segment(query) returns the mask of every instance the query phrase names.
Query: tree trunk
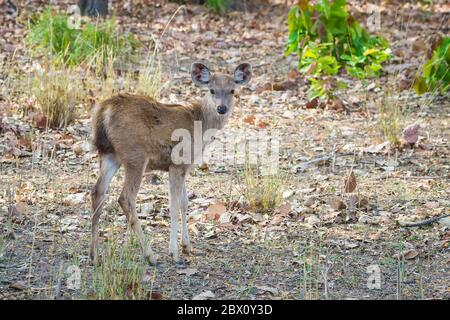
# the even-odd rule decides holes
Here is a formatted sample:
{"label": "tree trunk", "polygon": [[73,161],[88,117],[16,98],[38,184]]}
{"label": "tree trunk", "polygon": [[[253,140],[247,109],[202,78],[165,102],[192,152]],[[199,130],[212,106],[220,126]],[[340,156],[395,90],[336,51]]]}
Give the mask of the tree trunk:
{"label": "tree trunk", "polygon": [[95,16],[106,16],[108,13],[108,0],[80,0],[79,3],[80,10],[82,15]]}

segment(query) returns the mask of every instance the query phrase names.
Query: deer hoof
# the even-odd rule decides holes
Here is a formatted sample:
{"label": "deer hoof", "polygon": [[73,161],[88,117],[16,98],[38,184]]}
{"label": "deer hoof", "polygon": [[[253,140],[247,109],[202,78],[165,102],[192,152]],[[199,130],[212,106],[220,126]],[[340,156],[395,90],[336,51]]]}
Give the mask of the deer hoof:
{"label": "deer hoof", "polygon": [[191,243],[187,243],[189,244],[183,244],[182,247],[182,252],[185,254],[189,254],[191,253],[193,248],[192,247]]}

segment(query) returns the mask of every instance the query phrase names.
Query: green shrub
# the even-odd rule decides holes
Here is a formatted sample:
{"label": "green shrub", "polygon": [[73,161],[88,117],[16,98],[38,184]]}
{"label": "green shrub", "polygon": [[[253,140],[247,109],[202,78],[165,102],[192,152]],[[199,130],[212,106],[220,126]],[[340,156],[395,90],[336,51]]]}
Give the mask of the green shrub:
{"label": "green shrub", "polygon": [[314,75],[335,75],[343,68],[351,75],[360,78],[378,76],[382,68],[381,63],[391,57],[387,41],[380,37],[372,36],[350,15],[347,9],[346,0],[322,0],[313,5],[307,0],[300,0],[298,4],[289,10],[288,19],[289,37],[285,54],[297,53],[299,57],[298,70]]}
{"label": "green shrub", "polygon": [[445,37],[442,41],[439,47],[434,50],[431,57],[424,65],[422,75],[416,78],[414,84],[414,89],[418,94],[422,94],[428,91],[436,92],[436,91],[443,95],[449,90],[450,86],[450,37]]}
{"label": "green shrub", "polygon": [[76,65],[84,62],[93,55],[99,52],[104,52],[104,59],[107,59],[106,53],[113,52],[114,56],[122,59],[133,55],[138,47],[139,43],[131,33],[120,34],[115,31],[115,23],[114,19],[96,23],[89,22],[80,29],[72,28],[68,22],[68,16],[64,14],[56,12],[49,8],[34,21],[31,21],[28,34],[26,38],[26,42],[33,54],[46,54],[54,56],[57,59],[70,65]]}

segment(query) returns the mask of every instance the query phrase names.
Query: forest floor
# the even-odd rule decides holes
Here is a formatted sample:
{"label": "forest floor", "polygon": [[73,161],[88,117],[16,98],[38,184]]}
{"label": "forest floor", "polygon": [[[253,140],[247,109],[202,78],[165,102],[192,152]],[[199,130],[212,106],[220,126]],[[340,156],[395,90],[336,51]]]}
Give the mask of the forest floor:
{"label": "forest floor", "polygon": [[[122,170],[113,181],[109,199],[100,223],[100,246],[105,257],[108,250],[119,257],[108,266],[96,268],[89,263],[88,255],[91,216],[89,194],[98,174],[98,159],[95,152],[85,146],[90,134],[90,107],[69,127],[59,130],[41,130],[34,127],[32,119],[17,113],[20,104],[30,103],[26,93],[16,97],[1,98],[0,106],[0,299],[68,299],[116,297],[164,299],[191,299],[199,294],[222,299],[450,299],[450,224],[448,219],[419,227],[404,228],[402,222],[415,222],[450,213],[450,107],[448,96],[418,95],[398,84],[410,81],[412,72],[420,66],[432,38],[436,33],[449,34],[449,26],[441,23],[448,20],[450,8],[443,0],[423,9],[413,0],[409,5],[394,0],[381,7],[381,34],[388,39],[396,56],[380,78],[359,80],[344,77],[350,86],[337,94],[343,105],[323,107],[309,105],[307,97],[308,82],[295,72],[296,58],[283,56],[287,35],[286,17],[289,8],[281,4],[264,4],[246,12],[236,11],[217,17],[202,6],[185,6],[168,22],[179,6],[171,3],[162,6],[144,5],[138,1],[131,16],[121,7],[115,8],[116,19],[124,30],[131,30],[143,40],[161,36],[161,56],[167,81],[161,95],[162,101],[181,102],[200,96],[201,91],[192,85],[188,71],[194,59],[209,59],[214,71],[230,72],[242,60],[250,61],[254,67],[254,75],[249,86],[241,90],[239,101],[226,131],[249,137],[260,129],[276,134],[280,141],[280,170],[283,174],[283,204],[272,212],[261,214],[239,205],[242,193],[242,167],[209,163],[207,167],[195,168],[187,180],[191,234],[194,250],[186,259],[186,268],[178,268],[168,257],[169,218],[168,214],[167,173],[148,173],[138,196],[139,215],[146,235],[159,257],[159,266],[149,266],[137,256],[138,251],[117,201],[123,179]],[[390,149],[380,129],[379,101],[394,101],[399,107],[398,122],[401,129],[419,123],[419,137],[416,145]],[[18,67],[25,69],[32,65],[23,44],[26,24],[4,14],[0,30],[3,35],[1,54],[2,60],[13,55]],[[366,18],[366,2],[350,1],[351,11],[363,22]],[[344,192],[344,182],[351,171],[356,177],[356,189],[350,193]],[[21,6],[21,16],[34,11],[41,1]],[[226,212],[210,215],[212,205],[226,206]],[[139,276],[130,278],[131,272],[138,272]],[[108,292],[113,287],[123,293]],[[74,145],[84,146],[75,153]],[[74,284],[79,274],[80,286]],[[117,281],[113,286],[106,279]]]}

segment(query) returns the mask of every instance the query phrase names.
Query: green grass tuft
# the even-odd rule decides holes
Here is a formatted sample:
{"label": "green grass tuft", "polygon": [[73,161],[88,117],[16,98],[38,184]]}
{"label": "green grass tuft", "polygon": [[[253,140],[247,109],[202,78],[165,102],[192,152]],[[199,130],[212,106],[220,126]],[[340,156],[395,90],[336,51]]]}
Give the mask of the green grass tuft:
{"label": "green grass tuft", "polygon": [[228,10],[230,5],[229,0],[207,0],[206,5],[214,12],[218,14],[223,14]]}
{"label": "green grass tuft", "polygon": [[69,17],[65,14],[48,9],[34,21],[30,21],[28,34],[26,38],[26,42],[33,56],[40,55],[49,55],[69,65],[77,65],[84,62],[98,52],[102,52],[106,55],[102,56],[105,62],[107,58],[106,54],[112,52],[115,58],[126,59],[134,55],[139,47],[139,43],[135,37],[130,33],[119,34],[115,29],[116,24],[114,19],[96,23],[88,22],[79,29],[72,27],[69,22]]}

